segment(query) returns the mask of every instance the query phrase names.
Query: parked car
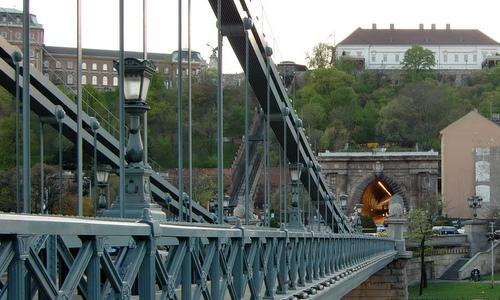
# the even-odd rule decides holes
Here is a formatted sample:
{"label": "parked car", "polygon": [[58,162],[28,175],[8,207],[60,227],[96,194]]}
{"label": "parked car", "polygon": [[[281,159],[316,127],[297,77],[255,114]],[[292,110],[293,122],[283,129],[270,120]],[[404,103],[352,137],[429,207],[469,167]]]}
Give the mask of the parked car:
{"label": "parked car", "polygon": [[376,232],[378,233],[382,232],[386,232],[386,229],[384,225],[382,224],[377,224],[376,227]]}
{"label": "parked car", "polygon": [[495,240],[500,239],[500,230],[495,230],[493,235]]}

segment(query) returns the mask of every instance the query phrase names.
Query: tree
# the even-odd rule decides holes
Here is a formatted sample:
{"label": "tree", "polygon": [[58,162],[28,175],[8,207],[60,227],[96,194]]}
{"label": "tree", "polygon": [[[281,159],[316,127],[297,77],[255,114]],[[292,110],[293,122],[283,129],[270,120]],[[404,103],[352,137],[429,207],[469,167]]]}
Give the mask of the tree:
{"label": "tree", "polygon": [[319,43],[313,47],[312,54],[307,54],[306,58],[308,62],[308,68],[318,69],[332,67],[334,60],[334,47],[325,43]]}
{"label": "tree", "polygon": [[411,83],[402,88],[396,96],[386,105],[380,110],[380,120],[378,126],[379,132],[386,138],[388,142],[395,142],[405,147],[413,147],[417,144],[425,149],[435,149],[439,148],[439,131],[455,120],[467,110],[467,105],[448,88],[432,80],[426,80]]}
{"label": "tree", "polygon": [[434,55],[432,51],[424,48],[419,45],[415,45],[408,49],[405,53],[404,58],[402,62],[403,66],[402,68],[406,73],[408,80],[413,81],[422,80],[433,76],[432,69],[435,65],[435,59]]}
{"label": "tree", "polygon": [[419,289],[419,295],[422,295],[422,290],[426,285],[426,276],[424,260],[425,254],[425,244],[428,239],[432,236],[432,225],[429,220],[427,212],[419,208],[411,209],[408,216],[408,231],[406,234],[407,239],[419,242],[420,246],[419,248],[420,252],[421,273]]}

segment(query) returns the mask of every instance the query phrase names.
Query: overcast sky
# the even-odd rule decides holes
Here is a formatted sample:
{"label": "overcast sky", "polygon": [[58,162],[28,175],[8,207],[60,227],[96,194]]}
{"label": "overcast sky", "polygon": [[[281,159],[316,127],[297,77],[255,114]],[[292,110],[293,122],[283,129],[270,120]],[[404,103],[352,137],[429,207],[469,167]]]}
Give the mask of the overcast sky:
{"label": "overcast sky", "polygon": [[[454,29],[478,29],[500,42],[499,0],[468,1],[460,0],[424,0],[414,1],[392,0],[252,0],[257,11],[253,13],[259,17],[259,26],[264,25],[264,32],[275,53],[273,57],[274,61],[292,60],[298,63],[306,64],[306,55],[317,42],[338,43],[358,27],[371,28],[371,23],[377,23],[378,28],[388,28],[390,23],[394,23],[396,28],[417,28],[421,22],[428,29],[434,22],[439,30],[449,22]],[[82,43],[84,48],[111,49],[118,49],[118,0],[82,0]],[[36,14],[45,29],[45,44],[52,46],[76,47],[76,0],[31,0],[30,9],[32,14]],[[177,49],[178,0],[148,0],[148,51],[169,53]],[[192,0],[192,49],[200,52],[207,61],[211,51],[206,43],[216,46],[217,38],[214,15],[206,0]],[[142,51],[142,0],[125,0],[125,50]],[[238,62],[231,53],[229,43],[225,42],[223,73],[241,72]],[[22,0],[2,0],[1,6],[22,9]],[[183,46],[187,46],[186,30],[184,30]],[[187,8],[187,0],[183,0],[184,8]]]}

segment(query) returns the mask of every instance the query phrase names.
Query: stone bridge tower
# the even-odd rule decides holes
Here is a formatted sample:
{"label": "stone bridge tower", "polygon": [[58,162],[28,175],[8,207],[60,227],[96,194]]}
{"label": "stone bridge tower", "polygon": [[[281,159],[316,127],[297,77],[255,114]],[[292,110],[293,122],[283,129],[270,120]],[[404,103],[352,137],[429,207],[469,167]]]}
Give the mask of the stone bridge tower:
{"label": "stone bridge tower", "polygon": [[435,197],[438,192],[438,183],[440,158],[437,152],[433,151],[423,152],[330,152],[319,153],[318,160],[330,185],[335,188],[337,199],[346,199],[344,208],[347,214],[351,213],[354,207],[362,205],[362,213],[373,217],[375,223],[382,223],[387,214],[390,200],[393,195],[399,195],[402,199],[406,210],[416,207],[423,201]]}

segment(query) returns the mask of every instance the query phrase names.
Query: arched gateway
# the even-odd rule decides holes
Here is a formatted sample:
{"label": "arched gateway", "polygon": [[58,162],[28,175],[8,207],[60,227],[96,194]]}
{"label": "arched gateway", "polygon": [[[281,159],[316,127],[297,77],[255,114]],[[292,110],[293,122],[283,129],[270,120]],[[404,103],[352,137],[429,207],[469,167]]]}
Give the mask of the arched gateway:
{"label": "arched gateway", "polygon": [[344,209],[349,215],[355,206],[362,206],[362,214],[370,216],[374,219],[375,223],[383,223],[385,217],[388,213],[389,203],[393,195],[400,195],[407,210],[417,206],[419,202],[424,201],[438,192],[438,180],[440,159],[438,153],[434,151],[427,152],[330,152],[320,153],[318,158],[323,171],[338,199],[347,199]]}

